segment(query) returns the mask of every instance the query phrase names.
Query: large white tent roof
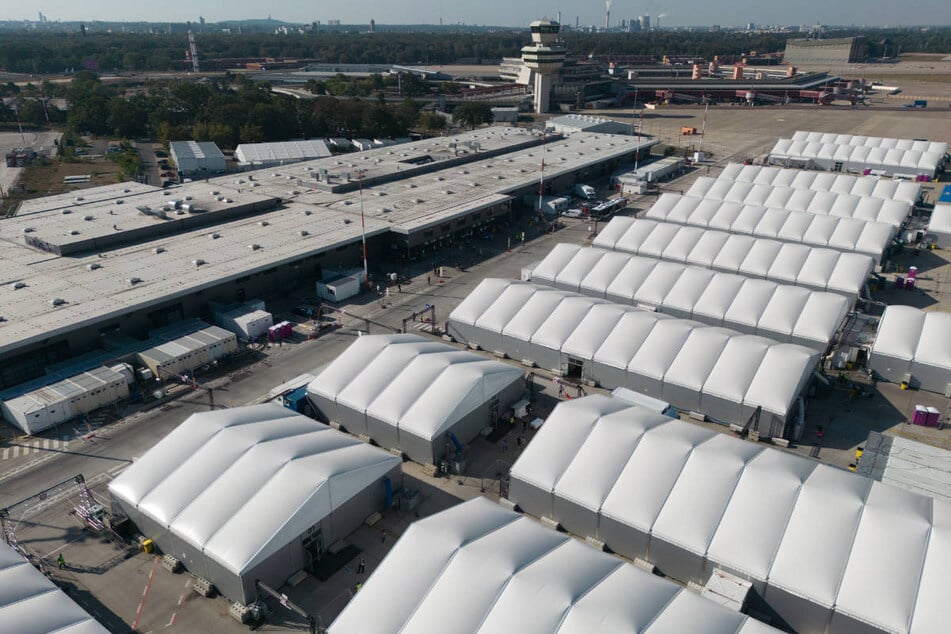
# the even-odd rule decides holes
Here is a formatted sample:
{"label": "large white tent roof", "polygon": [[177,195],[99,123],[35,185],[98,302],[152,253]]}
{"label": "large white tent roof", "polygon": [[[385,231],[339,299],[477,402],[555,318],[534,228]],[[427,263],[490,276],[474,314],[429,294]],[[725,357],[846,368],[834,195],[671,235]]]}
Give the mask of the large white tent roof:
{"label": "large white tent roof", "polygon": [[933,209],[929,223],[928,232],[934,236],[941,247],[945,249],[951,247],[951,205],[943,204],[936,204]]}
{"label": "large white tent roof", "polygon": [[97,622],[15,550],[0,539],[0,631],[18,634],[105,634],[109,631]]}
{"label": "large white tent roof", "polygon": [[598,395],[561,403],[511,469],[511,479],[520,481],[629,526],[746,578],[761,581],[884,631],[929,633],[945,611],[941,593],[931,584],[948,573],[951,548],[951,504],[875,482],[866,478],[775,449],[747,442]]}
{"label": "large white tent roof", "polygon": [[921,183],[898,180],[885,179],[874,176],[863,176],[756,165],[745,165],[737,163],[729,163],[716,178],[729,182],[739,182],[820,192],[828,192],[904,202],[913,205],[918,201],[921,191]]}
{"label": "large white tent roof", "polygon": [[933,176],[944,160],[948,150],[946,143],[813,132],[799,131],[790,139],[779,139],[769,154],[769,161],[807,161],[830,170],[837,163],[851,171],[861,171],[865,169],[880,170],[891,175],[915,176],[922,174]]}
{"label": "large white tent roof", "polygon": [[[550,332],[549,327],[563,319],[559,314],[559,307],[570,305],[585,316],[573,319],[577,328],[563,329],[544,343],[545,347],[563,351],[578,339],[574,332],[584,332],[587,340],[587,359],[609,364],[642,375],[689,388],[696,394],[711,393],[705,388],[718,384],[720,371],[727,373],[734,385],[735,402],[754,408],[758,406],[781,417],[785,417],[811,374],[818,356],[815,350],[792,344],[785,344],[735,331],[612,304],[566,291],[515,281],[507,281],[508,286],[522,289],[531,295],[528,300],[498,290],[499,283],[491,278],[482,282],[449,316],[450,329],[455,322],[465,325],[478,325],[484,315],[498,313],[512,316],[504,323],[496,324],[500,332],[534,344],[538,332]],[[733,347],[747,343],[762,350],[758,355],[731,355]],[[631,322],[636,322],[637,336],[631,332]],[[514,324],[521,328],[516,332],[510,327]],[[524,316],[526,312],[532,313],[530,320]],[[545,301],[532,302],[537,296]]]}
{"label": "large white tent roof", "polygon": [[764,185],[745,182],[735,182],[720,178],[699,177],[686,192],[687,196],[765,208],[862,221],[880,222],[897,227],[901,225],[912,210],[913,204],[908,202],[828,191],[817,191],[777,185]]}
{"label": "large white tent roof", "polygon": [[[924,388],[942,392],[947,384],[951,383],[951,313],[936,311],[925,311],[907,306],[893,305],[886,308],[879,325],[878,332],[872,347],[870,362],[871,367],[891,380],[905,372],[910,372],[922,379],[933,373],[937,377]],[[922,371],[925,367],[932,369],[927,374]],[[891,371],[885,371],[886,365]]]}
{"label": "large white tent roof", "polygon": [[866,254],[880,260],[897,232],[897,227],[888,223],[774,208],[710,198],[696,197],[688,191],[687,197],[669,193],[662,194],[644,217],[652,220],[724,231],[733,234],[767,238],[819,247],[826,247],[840,251]]}
{"label": "large white tent roof", "polygon": [[858,295],[874,268],[875,262],[870,256],[774,240],[659,222],[652,220],[615,216],[593,241],[593,246],[676,262],[695,265],[721,271],[824,291],[836,292],[851,297]]}
{"label": "large white tent roof", "polygon": [[278,405],[268,404],[193,414],[122,473],[108,486],[112,495],[130,505],[235,574],[243,574],[307,530],[400,463],[400,458]]}
{"label": "large white tent roof", "polygon": [[235,151],[235,157],[241,163],[254,165],[292,162],[322,158],[332,156],[331,152],[323,140],[303,140],[299,141],[293,141],[262,143],[249,143],[239,144]]}
{"label": "large white tent roof", "polygon": [[483,403],[489,397],[522,377],[524,373],[519,368],[416,335],[369,335],[359,338],[320,373],[308,386],[308,392],[365,413],[424,439],[431,440],[450,430],[454,423]]}
{"label": "large white tent roof", "polygon": [[823,292],[676,263],[646,258],[621,252],[561,243],[530,271],[530,281],[624,304],[651,307],[665,314],[692,319],[709,325],[722,326],[783,341],[794,342],[824,350],[839,329],[849,310],[849,301],[840,294]]}
{"label": "large white tent roof", "polygon": [[527,634],[587,634],[591,632],[682,632],[701,631],[711,634],[770,632],[771,628],[740,613],[722,607],[687,590],[510,511],[483,498],[477,498],[412,524],[329,629],[330,634],[451,631],[456,632],[516,632]]}

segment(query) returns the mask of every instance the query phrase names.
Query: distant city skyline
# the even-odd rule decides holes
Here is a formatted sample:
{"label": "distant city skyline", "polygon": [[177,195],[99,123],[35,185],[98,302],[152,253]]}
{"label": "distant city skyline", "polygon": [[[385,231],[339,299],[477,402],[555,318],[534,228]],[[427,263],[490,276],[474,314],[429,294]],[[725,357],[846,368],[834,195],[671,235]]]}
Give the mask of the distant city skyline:
{"label": "distant city skyline", "polygon": [[[254,0],[232,0],[225,4],[217,0],[169,0],[153,3],[131,3],[126,0],[93,0],[84,3],[73,0],[43,0],[28,3],[0,0],[0,20],[37,20],[40,11],[51,21],[102,21],[197,22],[202,15],[209,22],[268,18],[297,23],[337,20],[344,24],[367,24],[372,18],[378,24],[460,24],[522,27],[540,17],[556,18],[560,11],[564,24],[574,25],[577,17],[582,25],[604,26],[606,4],[601,0],[519,0],[482,0],[470,3],[457,0],[323,0],[319,3],[293,0],[270,4]],[[654,23],[659,15],[663,26],[700,26],[704,25],[743,26],[750,22],[760,25],[807,25],[816,23],[860,26],[951,25],[951,3],[946,0],[921,0],[905,3],[888,0],[844,0],[834,3],[821,0],[799,0],[795,2],[772,0],[731,0],[725,4],[698,0],[611,0],[611,25],[642,15],[650,15]]]}

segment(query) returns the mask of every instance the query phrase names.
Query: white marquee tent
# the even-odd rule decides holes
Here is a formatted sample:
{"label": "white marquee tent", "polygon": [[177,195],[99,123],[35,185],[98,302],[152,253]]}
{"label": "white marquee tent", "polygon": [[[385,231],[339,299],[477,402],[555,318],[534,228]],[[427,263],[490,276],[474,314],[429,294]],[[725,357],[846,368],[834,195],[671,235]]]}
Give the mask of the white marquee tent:
{"label": "white marquee tent", "polygon": [[449,316],[449,333],[458,341],[560,373],[575,374],[608,388],[624,387],[668,402],[680,410],[703,412],[712,419],[724,423],[744,423],[759,405],[763,409],[758,430],[763,438],[782,436],[796,415],[802,412],[799,400],[820,356],[815,350],[642,310],[539,285],[491,278],[483,281]]}
{"label": "white marquee tent", "polygon": [[936,204],[932,212],[929,224],[928,233],[933,236],[939,246],[944,249],[951,249],[951,205],[940,204]]}
{"label": "white marquee tent", "polygon": [[293,141],[262,143],[249,143],[239,144],[235,150],[235,158],[241,165],[266,166],[292,163],[307,160],[329,157],[332,153],[323,140],[303,140],[299,141]]}
{"label": "white marquee tent", "polygon": [[751,581],[756,592],[794,632],[834,632],[937,632],[946,630],[947,599],[943,581],[951,571],[951,504],[887,485],[783,451],[752,443],[597,395],[559,404],[511,470],[510,498],[529,514],[553,519],[578,536],[596,538],[617,554],[649,561],[668,575],[685,582],[704,583],[716,567]]}
{"label": "white marquee tent", "polygon": [[608,250],[569,244],[558,244],[528,274],[528,281],[618,303],[650,308],[662,313],[715,326],[722,326],[742,332],[809,347],[824,352],[844,321],[850,308],[848,300],[840,294],[815,291],[801,287],[786,285]]}
{"label": "white marquee tent", "polygon": [[[886,223],[898,228],[912,211],[913,204],[904,201],[862,196],[836,192],[799,189],[791,186],[763,185],[745,182],[736,182],[721,178],[701,177],[685,192],[687,196],[769,208],[808,213],[816,215]],[[791,172],[815,174],[835,178],[834,174],[796,170],[785,170]],[[882,181],[894,184],[902,181]],[[852,177],[857,178],[870,178],[875,181],[875,177]],[[906,185],[915,185],[918,183],[901,183]]]}
{"label": "white marquee tent", "polygon": [[311,564],[302,539],[319,531],[325,545],[345,538],[373,513],[384,508],[388,478],[392,490],[400,487],[401,459],[279,405],[269,404],[195,413],[133,463],[108,486],[113,499],[145,536],[154,540],[161,550],[178,558],[192,574],[211,581],[229,599],[246,604],[255,598],[254,579],[279,587],[293,574]]}
{"label": "white marquee tent", "polygon": [[616,216],[601,231],[593,242],[593,246],[676,262],[699,266],[720,271],[823,291],[836,292],[853,299],[860,293],[876,263],[870,256],[760,238],[648,220]]}
{"label": "white marquee tent", "polygon": [[477,498],[413,523],[328,630],[329,634],[350,634],[412,632],[441,632],[547,634],[586,634],[604,632],[743,634],[775,631],[770,627],[633,566],[506,509],[484,498]]}
{"label": "white marquee tent", "polygon": [[859,176],[766,166],[746,165],[731,162],[718,175],[717,179],[733,182],[746,182],[758,185],[767,185],[824,192],[828,192],[904,202],[913,205],[918,202],[922,190],[921,183],[880,178],[873,176]]}
{"label": "white marquee tent", "polygon": [[0,539],[0,631],[15,634],[107,634],[108,630],[97,622],[52,582],[5,542]]}
{"label": "white marquee tent", "polygon": [[886,380],[897,383],[903,381],[906,374],[912,374],[911,386],[925,390],[945,394],[951,387],[951,317],[951,313],[924,311],[912,307],[893,305],[886,308],[879,325],[869,360],[869,367]]}
{"label": "white marquee tent", "polygon": [[948,151],[947,143],[829,133],[797,131],[791,139],[779,139],[769,154],[769,163],[776,164],[812,167],[821,169],[861,173],[869,170],[883,173],[890,176],[899,175],[909,177],[924,175],[934,178],[938,169],[943,163]]}
{"label": "white marquee tent", "polygon": [[720,200],[664,193],[643,217],[656,221],[724,231],[733,234],[767,238],[842,251],[866,254],[880,262],[897,232],[897,227],[887,223],[773,208]]}
{"label": "white marquee tent", "polygon": [[524,390],[524,372],[519,368],[416,335],[414,334],[361,336],[308,385],[308,398],[321,418],[339,423],[350,433],[369,436],[382,447],[398,449],[417,462],[431,464],[445,457],[451,433],[462,443],[470,442],[487,426],[497,421],[491,419],[492,411],[497,416],[522,397]]}

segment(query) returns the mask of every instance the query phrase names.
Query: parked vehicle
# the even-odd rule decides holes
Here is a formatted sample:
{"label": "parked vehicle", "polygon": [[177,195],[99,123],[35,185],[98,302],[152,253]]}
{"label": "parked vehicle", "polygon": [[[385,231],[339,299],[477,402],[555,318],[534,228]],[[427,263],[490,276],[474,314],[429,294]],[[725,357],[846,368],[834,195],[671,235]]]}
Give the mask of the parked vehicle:
{"label": "parked vehicle", "polygon": [[592,187],[588,185],[579,183],[574,186],[572,193],[576,196],[584,200],[594,200],[597,196],[596,190]]}

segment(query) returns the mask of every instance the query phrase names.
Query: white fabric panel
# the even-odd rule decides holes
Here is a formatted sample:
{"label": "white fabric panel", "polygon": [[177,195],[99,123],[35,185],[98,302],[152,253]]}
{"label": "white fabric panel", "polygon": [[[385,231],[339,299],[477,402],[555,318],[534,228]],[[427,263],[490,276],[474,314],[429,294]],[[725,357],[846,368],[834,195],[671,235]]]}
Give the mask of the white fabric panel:
{"label": "white fabric panel", "polygon": [[940,631],[947,627],[947,596],[944,589],[948,563],[951,559],[951,505],[944,501],[935,499],[932,513],[932,526],[927,553],[922,571],[912,624],[910,631],[914,634]]}
{"label": "white fabric panel", "polygon": [[[836,612],[870,622],[887,631],[909,631],[931,528],[931,512],[933,499],[874,482],[867,498],[845,573],[836,600]],[[882,548],[882,543],[890,543],[889,548]]]}
{"label": "white fabric panel", "polygon": [[581,246],[561,243],[554,246],[543,261],[536,265],[532,271],[532,281],[552,285],[558,275],[563,271],[564,267],[582,248]]}
{"label": "white fabric panel", "polygon": [[453,310],[452,317],[454,321],[472,326],[476,321],[498,298],[503,291],[509,288],[506,280],[494,279],[491,281],[485,280],[467,296],[466,300],[462,302]]}
{"label": "white fabric panel", "polygon": [[928,234],[933,235],[939,246],[945,249],[951,247],[951,205],[945,204],[936,204],[932,212],[928,229]]}
{"label": "white fabric panel", "polygon": [[790,518],[770,572],[770,584],[786,590],[826,607],[832,607],[851,552],[855,534],[872,481],[833,467],[819,464],[803,485]]}
{"label": "white fabric panel", "polygon": [[765,410],[784,417],[793,406],[812,370],[816,365],[819,356],[816,351],[790,344],[776,344],[767,351],[749,387],[744,400],[745,404],[751,407],[761,406]]}
{"label": "white fabric panel", "polygon": [[561,349],[563,353],[583,359],[592,359],[603,344],[607,334],[616,328],[621,319],[632,310],[627,307],[611,304],[595,304],[573,331],[566,339]]}

